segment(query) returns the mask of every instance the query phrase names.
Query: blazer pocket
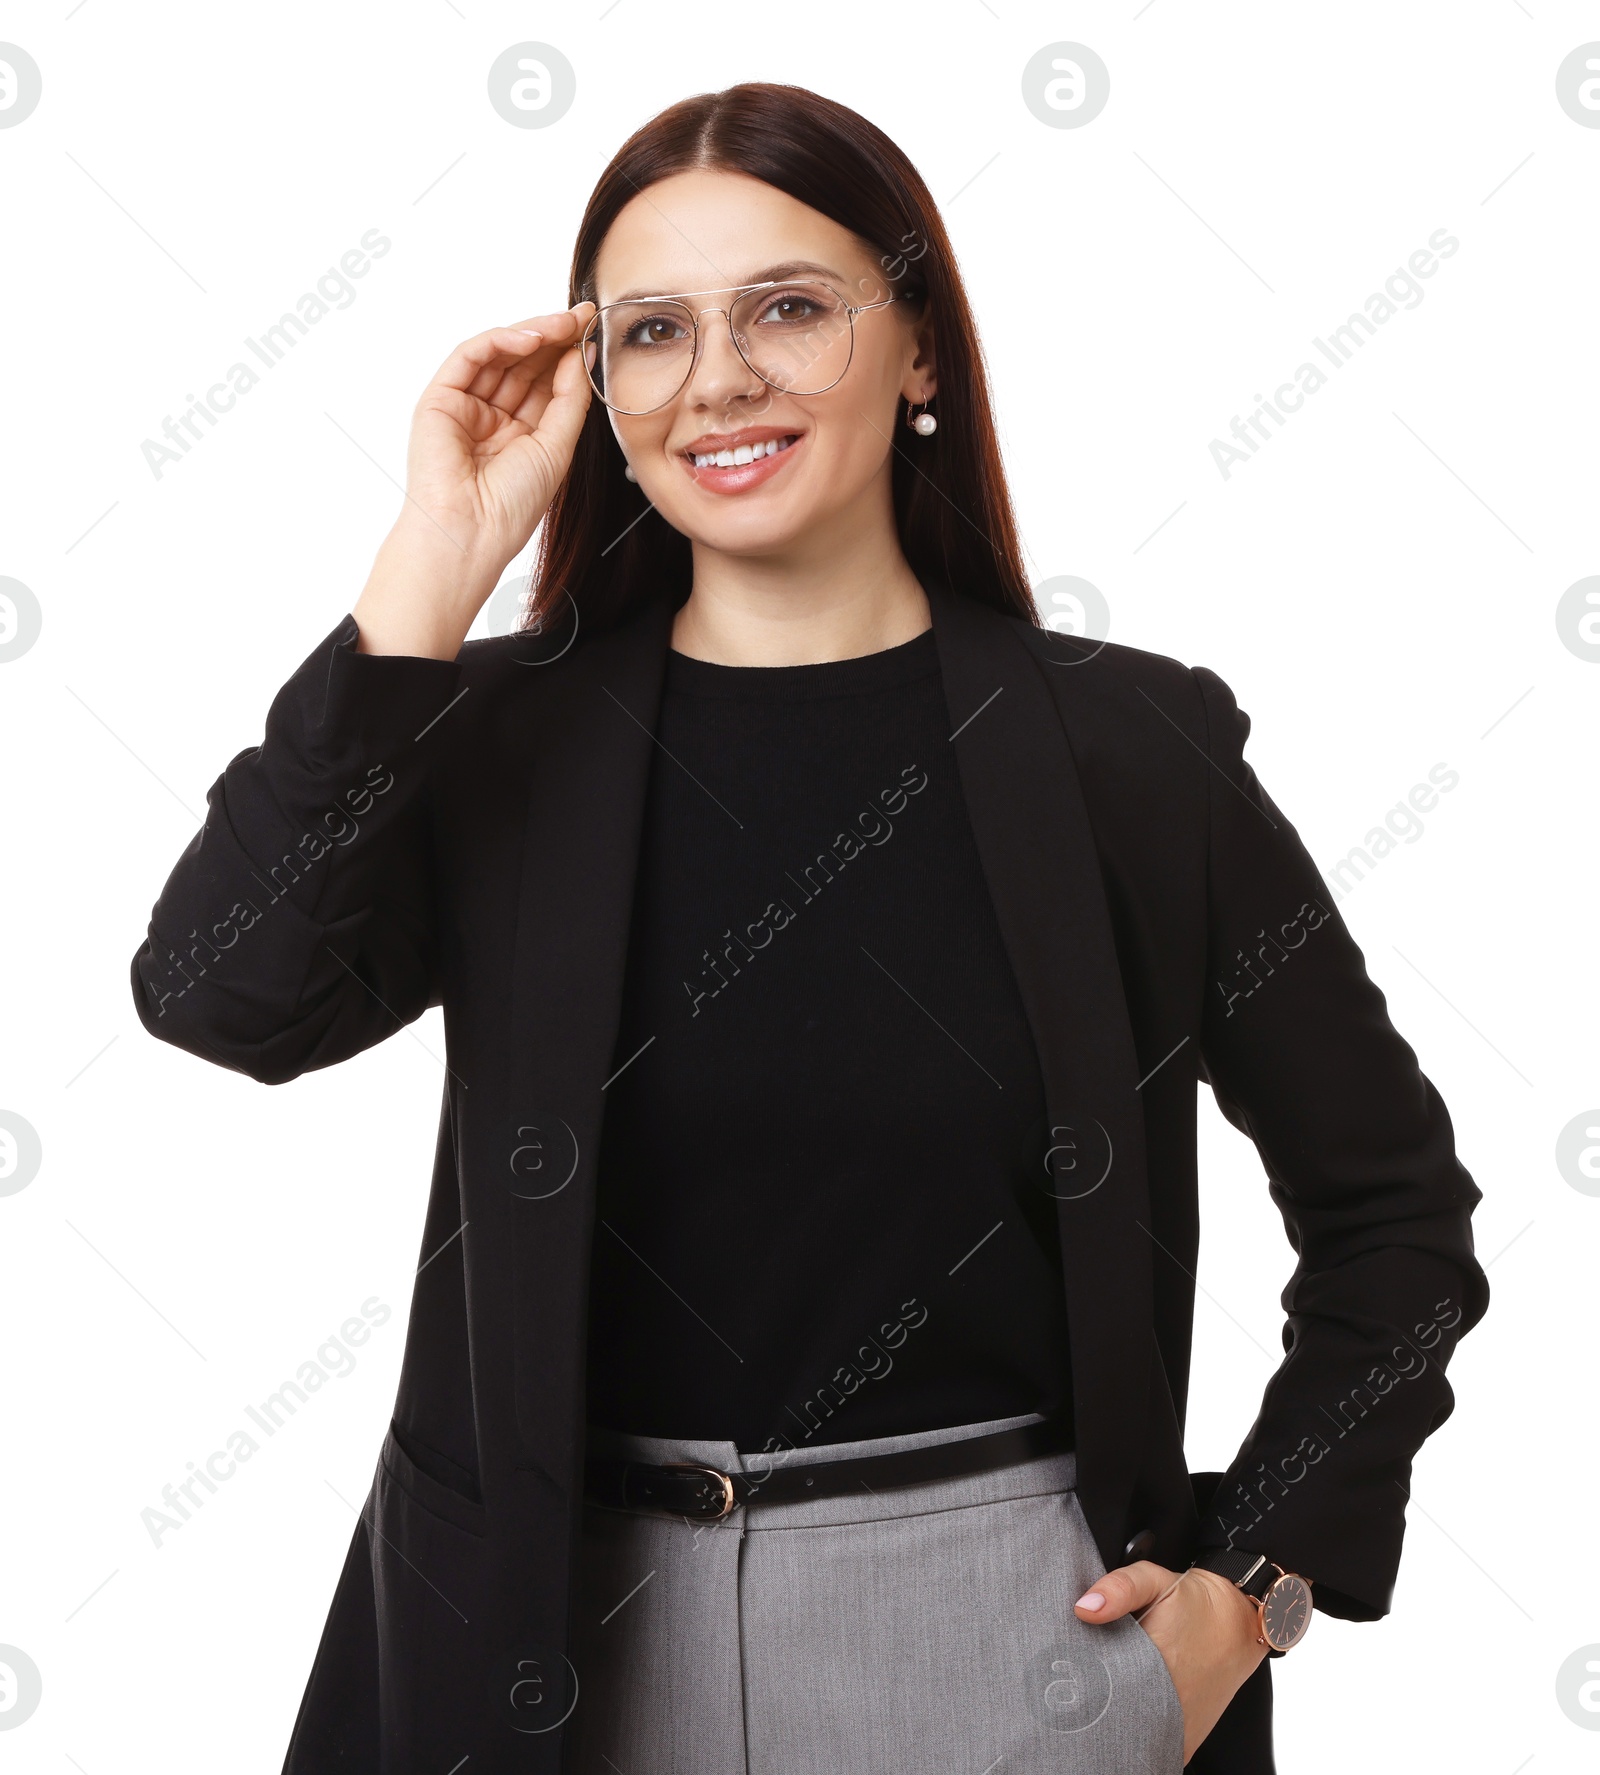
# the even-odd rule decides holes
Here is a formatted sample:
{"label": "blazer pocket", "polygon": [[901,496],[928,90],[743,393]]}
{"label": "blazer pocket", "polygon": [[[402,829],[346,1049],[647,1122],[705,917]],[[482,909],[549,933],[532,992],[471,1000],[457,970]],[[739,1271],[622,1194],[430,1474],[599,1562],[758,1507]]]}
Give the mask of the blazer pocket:
{"label": "blazer pocket", "polygon": [[469,1535],[483,1538],[487,1528],[487,1513],[483,1504],[425,1471],[407,1450],[392,1419],[380,1452],[381,1465],[391,1480],[416,1506]]}

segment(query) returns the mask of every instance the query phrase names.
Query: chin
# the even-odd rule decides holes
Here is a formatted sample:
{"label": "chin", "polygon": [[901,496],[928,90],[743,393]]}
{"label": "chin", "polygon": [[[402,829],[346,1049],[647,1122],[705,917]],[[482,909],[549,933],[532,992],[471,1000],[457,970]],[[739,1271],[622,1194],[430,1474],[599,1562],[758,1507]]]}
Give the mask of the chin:
{"label": "chin", "polygon": [[721,554],[758,556],[780,553],[792,547],[814,530],[821,514],[794,510],[791,502],[785,501],[782,508],[750,506],[707,514],[703,511],[673,513],[661,507],[663,517],[694,544]]}

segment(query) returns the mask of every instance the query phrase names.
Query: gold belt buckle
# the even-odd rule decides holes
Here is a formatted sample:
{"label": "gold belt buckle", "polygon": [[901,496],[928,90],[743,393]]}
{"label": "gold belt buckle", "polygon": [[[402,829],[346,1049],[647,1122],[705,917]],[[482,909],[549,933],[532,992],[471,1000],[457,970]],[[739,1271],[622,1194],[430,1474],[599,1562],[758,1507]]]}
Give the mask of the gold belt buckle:
{"label": "gold belt buckle", "polygon": [[685,1462],[681,1463],[659,1463],[664,1471],[695,1473],[715,1482],[721,1488],[721,1506],[709,1520],[721,1520],[731,1513],[737,1503],[732,1477],[728,1474],[711,1466],[699,1463]]}

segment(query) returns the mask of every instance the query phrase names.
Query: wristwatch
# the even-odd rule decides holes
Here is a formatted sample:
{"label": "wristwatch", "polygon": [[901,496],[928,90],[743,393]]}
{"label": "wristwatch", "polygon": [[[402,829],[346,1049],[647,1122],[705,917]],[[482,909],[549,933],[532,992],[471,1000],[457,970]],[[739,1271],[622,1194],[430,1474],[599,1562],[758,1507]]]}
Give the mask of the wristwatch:
{"label": "wristwatch", "polygon": [[1258,1642],[1267,1646],[1269,1656],[1282,1656],[1303,1638],[1310,1624],[1312,1608],[1311,1588],[1308,1579],[1285,1571],[1259,1555],[1235,1548],[1216,1548],[1200,1551],[1191,1565],[1226,1578],[1257,1605],[1259,1620]]}

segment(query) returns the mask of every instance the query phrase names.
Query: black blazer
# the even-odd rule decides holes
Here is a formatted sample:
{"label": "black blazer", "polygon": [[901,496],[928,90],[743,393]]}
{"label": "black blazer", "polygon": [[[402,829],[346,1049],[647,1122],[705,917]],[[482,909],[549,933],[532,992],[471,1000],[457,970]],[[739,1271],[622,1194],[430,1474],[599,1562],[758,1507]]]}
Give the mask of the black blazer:
{"label": "black blazer", "polygon": [[[1488,1300],[1468,1225],[1479,1192],[1456,1159],[1447,1109],[1399,1035],[1311,858],[1241,755],[1250,724],[1219,677],[1160,656],[1056,636],[933,584],[933,625],[971,822],[1038,1051],[1056,1145],[1043,1187],[1057,1200],[1069,1315],[1082,1505],[1108,1566],[1145,1530],[1152,1558],[1177,1567],[1203,1542],[1236,1541],[1312,1578],[1323,1611],[1361,1620],[1386,1613],[1398,1562],[1411,1455],[1452,1407],[1444,1361]],[[155,1036],[269,1084],[345,1059],[442,1002],[450,1067],[397,1405],[284,1765],[291,1775],[439,1775],[471,1756],[470,1775],[557,1771],[575,1678],[565,1658],[584,1435],[584,1333],[597,1145],[616,1038],[638,838],[672,609],[658,602],[607,633],[470,642],[455,663],[360,655],[347,617],[273,701],[262,745],[236,757],[210,792],[207,821],[168,879],[132,971],[139,1016]],[[1195,1103],[1199,1079],[1258,1147],[1298,1262],[1285,1291],[1285,1356],[1230,1474],[1189,1479],[1182,1448],[1197,1246]],[[1264,1663],[1191,1767],[1247,1775],[1270,1772],[1270,1680]]]}

